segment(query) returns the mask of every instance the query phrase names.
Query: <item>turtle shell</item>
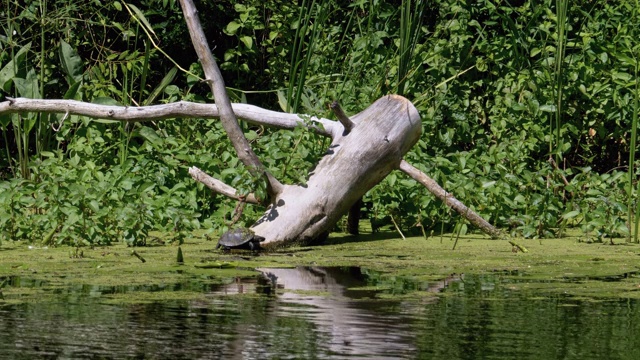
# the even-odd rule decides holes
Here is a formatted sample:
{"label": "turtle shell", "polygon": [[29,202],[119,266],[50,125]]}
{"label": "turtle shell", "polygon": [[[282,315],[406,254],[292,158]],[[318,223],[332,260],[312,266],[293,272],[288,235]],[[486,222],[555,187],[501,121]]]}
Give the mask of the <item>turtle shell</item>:
{"label": "turtle shell", "polygon": [[222,247],[227,249],[234,248],[248,248],[252,250],[255,248],[259,247],[259,242],[264,240],[264,237],[256,236],[253,231],[247,228],[237,228],[229,231],[223,234],[219,239],[217,248]]}

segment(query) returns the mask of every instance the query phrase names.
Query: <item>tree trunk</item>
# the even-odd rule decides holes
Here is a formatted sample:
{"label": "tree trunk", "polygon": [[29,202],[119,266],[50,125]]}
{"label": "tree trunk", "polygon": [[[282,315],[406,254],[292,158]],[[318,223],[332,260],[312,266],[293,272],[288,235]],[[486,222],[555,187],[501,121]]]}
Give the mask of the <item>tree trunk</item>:
{"label": "tree trunk", "polygon": [[351,131],[347,133],[338,129],[332,136],[332,142],[327,152],[310,175],[306,185],[284,185],[280,194],[274,199],[264,214],[252,227],[256,234],[265,238],[264,246],[311,242],[325,232],[330,230],[355,202],[393,170],[398,168],[403,156],[417,141],[421,133],[421,124],[417,109],[406,99],[397,95],[389,95],[378,100],[367,109],[351,118],[354,125]]}
{"label": "tree trunk", "polygon": [[361,208],[363,204],[362,197],[356,201],[356,203],[350,208],[347,221],[347,232],[352,235],[359,235],[359,222],[361,214]]}

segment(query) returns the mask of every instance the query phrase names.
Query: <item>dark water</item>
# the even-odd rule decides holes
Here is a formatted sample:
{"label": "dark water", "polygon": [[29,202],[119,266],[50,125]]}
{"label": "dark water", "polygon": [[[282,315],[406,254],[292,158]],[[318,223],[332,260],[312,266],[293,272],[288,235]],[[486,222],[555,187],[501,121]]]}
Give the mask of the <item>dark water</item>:
{"label": "dark water", "polygon": [[[454,276],[431,283],[416,283],[402,279],[387,279],[357,268],[300,268],[296,269],[263,269],[264,278],[239,280],[227,286],[204,285],[193,281],[164,288],[122,288],[79,287],[57,291],[59,302],[49,302],[6,305],[0,299],[0,359],[64,358],[84,359],[382,359],[640,359],[640,314],[637,300],[579,300],[561,296],[537,296],[509,290],[508,281],[498,276]],[[184,290],[200,290],[207,294],[204,301],[169,301],[132,305],[107,305],[103,300],[106,294],[117,292]],[[414,289],[425,295],[417,300],[384,300],[388,294],[400,294]],[[11,278],[5,286],[34,287],[42,285],[25,279]]]}

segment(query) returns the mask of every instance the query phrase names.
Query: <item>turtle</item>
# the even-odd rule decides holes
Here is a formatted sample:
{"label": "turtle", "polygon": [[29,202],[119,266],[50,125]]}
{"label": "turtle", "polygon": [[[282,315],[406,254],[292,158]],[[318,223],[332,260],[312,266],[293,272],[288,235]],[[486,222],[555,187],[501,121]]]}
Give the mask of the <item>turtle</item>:
{"label": "turtle", "polygon": [[228,231],[221,236],[218,242],[216,249],[221,247],[226,250],[232,249],[243,249],[256,250],[260,248],[260,242],[265,241],[264,237],[256,235],[251,229],[245,228],[237,228]]}

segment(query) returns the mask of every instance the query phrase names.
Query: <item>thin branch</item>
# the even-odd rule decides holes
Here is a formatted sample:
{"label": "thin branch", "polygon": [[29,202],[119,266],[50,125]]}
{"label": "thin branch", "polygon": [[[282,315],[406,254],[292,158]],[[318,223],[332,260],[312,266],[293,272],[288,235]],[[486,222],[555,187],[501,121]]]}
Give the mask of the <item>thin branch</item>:
{"label": "thin branch", "polygon": [[406,240],[406,238],[399,227],[393,216],[394,215],[391,215],[391,219],[393,223],[395,228],[402,238],[404,240]]}
{"label": "thin branch", "polygon": [[548,162],[550,163],[555,170],[557,170],[565,186],[569,186],[569,182],[568,181],[562,172],[559,168],[556,162],[553,158],[552,156],[549,156]]}
{"label": "thin branch", "polygon": [[341,107],[338,101],[336,99],[330,106],[330,107],[335,114],[337,118],[344,127],[345,131],[345,133],[349,133],[353,128],[355,125],[344,112]]}
{"label": "thin branch", "polygon": [[398,168],[422,184],[433,194],[451,208],[455,210],[466,219],[486,233],[495,238],[499,237],[501,235],[500,230],[489,223],[476,213],[443,189],[439,184],[421,171],[408,163],[404,160],[402,160]]}
{"label": "thin branch", "polygon": [[[6,114],[24,112],[61,113],[84,116],[100,119],[129,122],[139,122],[155,120],[178,118],[218,118],[220,115],[216,104],[206,104],[183,101],[166,104],[136,107],[103,105],[83,102],[74,100],[63,100],[12,98],[7,97],[8,101],[0,102],[0,114]],[[232,104],[233,111],[237,117],[241,118],[252,124],[264,125],[282,129],[293,129],[301,125],[323,136],[331,136],[339,127],[337,122],[322,118],[311,117],[307,123],[300,115],[267,110],[256,106],[245,104]]]}
{"label": "thin branch", "polygon": [[255,204],[260,204],[257,198],[253,194],[249,194],[246,196],[240,196],[235,188],[232,187],[215,178],[212,177],[196,167],[189,167],[189,173],[193,179],[203,184],[215,192],[226,196],[230,198],[248,203]]}
{"label": "thin branch", "polygon": [[190,0],[180,0],[180,2],[189,31],[193,45],[199,58],[207,79],[214,95],[215,102],[219,109],[221,122],[234,147],[239,158],[248,169],[255,176],[265,176],[268,182],[267,191],[272,198],[276,196],[283,190],[283,185],[268,172],[251,148],[239,125],[226,92],[224,81],[220,71],[210,50],[207,40],[200,23],[194,3]]}

